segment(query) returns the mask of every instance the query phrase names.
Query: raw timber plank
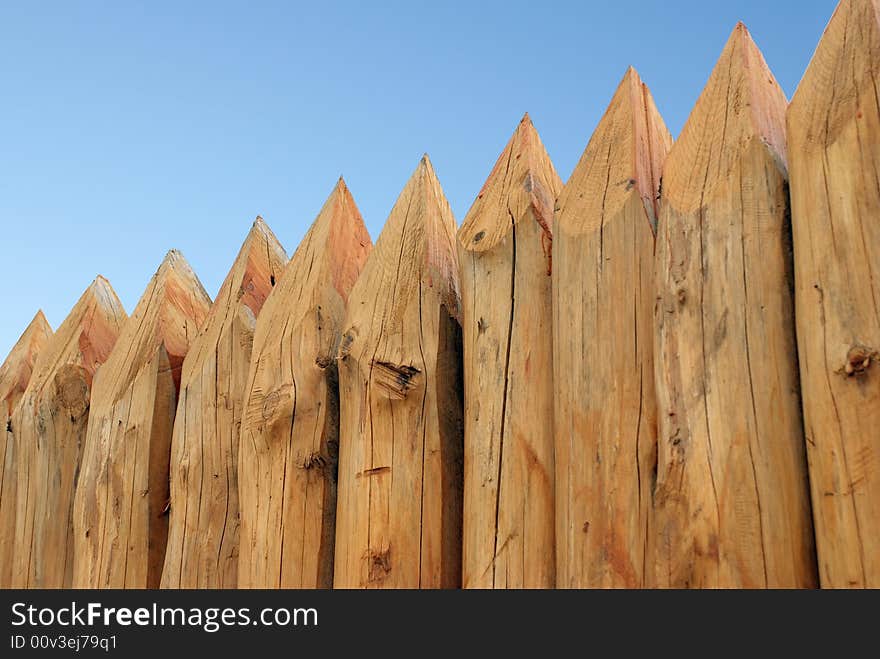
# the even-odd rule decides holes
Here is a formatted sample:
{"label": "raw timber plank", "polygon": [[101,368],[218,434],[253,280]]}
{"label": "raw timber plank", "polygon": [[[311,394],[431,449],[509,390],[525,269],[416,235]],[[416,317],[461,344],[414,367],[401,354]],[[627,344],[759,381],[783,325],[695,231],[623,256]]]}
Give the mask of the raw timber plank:
{"label": "raw timber plank", "polygon": [[568,588],[644,587],[646,550],[656,450],[656,401],[653,382],[654,230],[657,221],[660,172],[672,141],[650,93],[633,68],[628,70],[558,201],[555,222],[553,284],[555,441],[557,464],[557,586]]}
{"label": "raw timber plank", "polygon": [[165,588],[236,588],[239,560],[239,500],[238,477],[239,431],[242,421],[255,325],[264,304],[287,260],[284,250],[262,218],[257,217],[198,335],[192,343],[184,361],[171,447],[171,492],[168,539],[161,585]]}
{"label": "raw timber plank", "polygon": [[17,472],[12,419],[12,413],[24,393],[32,375],[34,365],[39,354],[45,347],[52,335],[52,331],[43,313],[39,311],[16,343],[0,368],[0,430],[4,433],[0,448],[0,519],[0,589],[10,588],[14,548]]}
{"label": "raw timber plank", "polygon": [[243,588],[328,588],[332,586],[339,442],[339,397],[336,358],[349,294],[373,245],[347,185],[340,179],[266,302],[257,323],[251,366],[246,387],[248,398],[241,434],[240,469],[242,543],[239,561],[239,585]]}
{"label": "raw timber plank", "polygon": [[880,587],[880,336],[880,101],[877,80],[880,76],[880,3],[875,0],[844,0],[837,8],[788,110],[788,125],[796,284],[797,330],[809,464],[820,579],[823,587]]}
{"label": "raw timber plank", "polygon": [[414,588],[459,587],[461,582],[462,461],[461,340],[455,232],[455,220],[426,155],[399,197],[352,293],[339,353],[340,403],[340,446],[334,586],[345,588]]}
{"label": "raw timber plank", "polygon": [[13,416],[14,444],[17,463],[17,484],[14,555],[12,565],[12,586],[18,588],[59,588],[71,586],[74,557],[72,530],[73,501],[89,416],[93,379],[113,348],[126,317],[123,307],[106,279],[98,277],[83,294],[41,353],[34,366],[32,378]]}
{"label": "raw timber plank", "polygon": [[555,587],[551,293],[551,228],[555,199],[563,186],[527,114],[506,146],[458,232],[458,251],[461,276],[464,392],[464,502],[462,579],[465,588],[550,588]]}
{"label": "raw timber plank", "polygon": [[817,582],[799,393],[794,325],[784,122],[786,99],[743,24],[737,25],[664,167],[655,277],[657,284],[655,367],[659,417],[658,465],[653,526],[655,548],[654,575],[660,587],[811,587]]}
{"label": "raw timber plank", "polygon": [[166,256],[121,332],[117,344],[94,383],[91,412],[74,507],[74,541],[75,545],[74,586],[84,588],[155,588],[159,586],[167,536],[167,506],[169,499],[169,452],[183,359],[210,307],[210,299],[181,254],[173,250]]}

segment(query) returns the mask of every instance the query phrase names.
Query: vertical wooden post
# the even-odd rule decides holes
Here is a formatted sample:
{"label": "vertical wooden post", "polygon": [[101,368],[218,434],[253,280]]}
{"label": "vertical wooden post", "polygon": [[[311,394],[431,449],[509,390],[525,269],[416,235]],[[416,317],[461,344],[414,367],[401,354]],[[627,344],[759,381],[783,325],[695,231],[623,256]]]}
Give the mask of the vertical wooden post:
{"label": "vertical wooden post", "polygon": [[554,526],[552,344],[550,294],[552,219],[555,200],[562,184],[527,114],[507,145],[457,233],[462,295],[462,321],[464,356],[464,469],[463,586],[474,588],[551,588],[555,586]]}
{"label": "vertical wooden post", "polygon": [[72,518],[74,495],[88,421],[93,378],[112,350],[127,315],[106,278],[98,277],[84,293],[38,357],[31,380],[12,418],[17,471],[17,487],[15,525],[15,546],[12,567],[12,587],[17,588],[67,588],[71,586],[74,557]]}
{"label": "vertical wooden post", "polygon": [[656,364],[659,428],[654,528],[656,547],[655,575],[659,585],[673,587],[810,587],[817,583],[796,362],[784,125],[786,99],[745,27],[739,23],[665,164],[657,248]]}
{"label": "vertical wooden post", "polygon": [[0,368],[0,432],[2,436],[0,443],[0,589],[11,588],[12,563],[14,554],[14,547],[17,477],[18,470],[13,432],[12,413],[25,391],[30,380],[37,357],[47,344],[52,335],[52,331],[43,313],[39,311],[14,346]]}
{"label": "vertical wooden post", "polygon": [[654,241],[661,170],[672,141],[650,93],[633,68],[628,70],[558,201],[555,222],[553,289],[555,431],[557,495],[557,586],[567,588],[644,587],[647,544],[656,449],[656,403],[653,378]]}
{"label": "vertical wooden post", "polygon": [[74,507],[74,539],[75,547],[74,586],[84,588],[155,588],[159,586],[167,536],[167,507],[169,500],[169,452],[183,359],[210,307],[210,299],[181,254],[171,250],[163,262],[120,333],[118,342],[95,380],[88,429]]}
{"label": "vertical wooden post", "polygon": [[258,216],[246,238],[197,337],[193,341],[184,360],[171,446],[169,530],[161,584],[163,588],[235,588],[238,582],[239,538],[239,494],[238,479],[239,429],[242,423],[251,351],[257,318],[287,260],[284,250],[263,219]]}
{"label": "vertical wooden post", "polygon": [[339,399],[336,357],[349,294],[373,245],[349,190],[341,178],[265,303],[256,327],[251,365],[246,386],[247,400],[241,433],[240,472],[242,541],[239,559],[239,585],[243,588],[328,588],[332,587],[339,443]]}
{"label": "vertical wooden post", "polygon": [[410,588],[458,587],[461,582],[462,461],[461,338],[454,218],[426,155],[399,197],[352,293],[339,353],[341,423],[335,571],[335,587]]}
{"label": "vertical wooden post", "polygon": [[877,80],[880,76],[880,4],[875,0],[842,0],[830,22],[788,111],[788,124],[796,283],[797,328],[813,508],[821,584],[833,588],[859,587],[880,588],[880,304],[880,99]]}

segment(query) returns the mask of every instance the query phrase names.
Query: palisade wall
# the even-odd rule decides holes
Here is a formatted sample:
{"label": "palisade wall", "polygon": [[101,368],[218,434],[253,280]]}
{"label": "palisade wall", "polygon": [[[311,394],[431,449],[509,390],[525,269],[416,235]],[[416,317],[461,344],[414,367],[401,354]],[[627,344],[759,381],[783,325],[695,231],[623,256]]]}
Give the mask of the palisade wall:
{"label": "palisade wall", "polygon": [[629,68],[568,182],[563,185],[527,115],[518,126],[459,229],[427,155],[419,162],[373,248],[352,196],[341,179],[290,262],[262,219],[255,224],[213,306],[181,255],[171,251],[129,319],[106,280],[98,277],[54,335],[39,314],[0,369],[5,440],[0,447],[0,587],[483,588],[880,587],[880,96],[880,1],[842,0],[790,105],[744,25],[736,26],[681,134],[674,143],[646,86]]}

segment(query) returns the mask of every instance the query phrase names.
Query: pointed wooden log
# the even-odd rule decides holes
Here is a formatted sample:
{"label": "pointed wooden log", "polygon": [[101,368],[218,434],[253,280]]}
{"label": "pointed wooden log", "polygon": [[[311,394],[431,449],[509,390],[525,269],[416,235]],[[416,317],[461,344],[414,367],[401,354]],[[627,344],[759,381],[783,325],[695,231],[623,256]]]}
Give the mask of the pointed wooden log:
{"label": "pointed wooden log", "polygon": [[242,423],[248,372],[256,322],[264,304],[287,260],[284,250],[265,222],[257,217],[197,337],[192,343],[184,361],[171,450],[171,492],[168,539],[161,585],[165,588],[236,588],[239,556],[239,499],[238,476],[239,430]]}
{"label": "pointed wooden log", "polygon": [[659,426],[654,528],[656,548],[654,570],[658,585],[670,587],[810,587],[817,583],[796,361],[784,130],[786,99],[744,25],[738,24],[664,167],[661,216],[657,241],[656,372]]}
{"label": "pointed wooden log", "polygon": [[328,588],[332,586],[339,442],[339,398],[336,359],[349,294],[373,245],[357,207],[341,178],[266,302],[257,324],[248,387],[248,401],[242,425],[240,468],[242,543],[239,564],[239,585],[243,588]]}
{"label": "pointed wooden log", "polygon": [[90,397],[93,379],[113,348],[126,317],[123,307],[106,279],[98,277],[84,293],[38,357],[28,387],[13,414],[14,445],[17,464],[17,483],[14,555],[12,565],[12,586],[16,588],[67,588],[71,586],[74,557],[72,518],[74,495],[90,411]]}
{"label": "pointed wooden log", "polygon": [[880,99],[877,80],[880,76],[880,3],[875,0],[842,0],[830,22],[788,111],[788,125],[796,284],[797,329],[813,510],[821,584],[825,587],[880,587],[880,348],[880,143]]}
{"label": "pointed wooden log", "polygon": [[155,588],[159,586],[167,536],[167,507],[169,500],[169,452],[183,359],[210,307],[210,299],[181,254],[171,250],[159,268],[124,327],[115,348],[94,383],[91,412],[74,508],[74,533],[75,551],[74,586],[85,588]]}
{"label": "pointed wooden log", "polygon": [[555,587],[553,453],[552,342],[550,290],[551,278],[551,227],[555,198],[563,186],[527,114],[507,145],[457,233],[461,282],[464,373],[464,502],[462,579],[465,588],[551,588]]}
{"label": "pointed wooden log", "polygon": [[399,197],[352,293],[339,353],[341,427],[334,585],[343,588],[417,588],[458,587],[461,582],[462,451],[461,340],[454,218],[426,155]]}
{"label": "pointed wooden log", "polygon": [[646,547],[656,451],[656,403],[653,378],[654,240],[661,169],[672,141],[650,93],[634,69],[629,69],[558,201],[555,222],[553,280],[555,441],[557,464],[557,586],[568,588],[644,587]]}
{"label": "pointed wooden log", "polygon": [[37,357],[47,344],[52,335],[52,331],[42,311],[39,311],[25,330],[0,368],[0,431],[3,435],[0,445],[0,516],[0,589],[11,588],[12,562],[14,553],[17,471],[12,419],[12,413],[23,395],[30,380]]}

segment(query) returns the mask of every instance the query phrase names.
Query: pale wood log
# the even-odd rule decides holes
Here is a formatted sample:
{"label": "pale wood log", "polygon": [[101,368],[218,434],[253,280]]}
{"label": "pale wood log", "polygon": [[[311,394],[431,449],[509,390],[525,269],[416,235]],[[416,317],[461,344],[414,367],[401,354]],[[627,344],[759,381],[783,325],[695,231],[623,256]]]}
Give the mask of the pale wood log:
{"label": "pale wood log", "polygon": [[568,588],[643,587],[656,450],[656,404],[653,367],[654,231],[657,220],[660,172],[672,141],[649,91],[633,68],[626,74],[557,203],[554,231],[553,286],[555,439],[557,466],[557,586]]}
{"label": "pale wood log", "polygon": [[4,433],[0,447],[0,512],[0,589],[11,588],[12,565],[14,545],[17,478],[17,466],[12,413],[23,395],[30,380],[37,357],[47,344],[52,335],[52,331],[42,311],[39,310],[12,349],[0,368],[0,432]]}
{"label": "pale wood log", "polygon": [[74,586],[84,588],[155,588],[159,586],[167,536],[167,507],[169,499],[169,452],[183,359],[210,307],[210,299],[181,254],[171,250],[162,263],[121,332],[116,345],[94,383],[90,416],[74,507]]}
{"label": "pale wood log", "polygon": [[743,24],[734,31],[664,167],[660,221],[657,241],[656,374],[659,424],[658,465],[653,526],[655,548],[654,575],[659,587],[811,587],[817,582],[800,403],[791,288],[793,284],[785,158],[784,95]]}
{"label": "pale wood log", "polygon": [[243,244],[198,335],[192,343],[184,360],[171,449],[169,530],[161,586],[165,588],[236,588],[239,556],[239,494],[238,477],[239,431],[242,421],[255,326],[264,304],[288,260],[283,248],[262,218],[258,217]]}
{"label": "pale wood log", "polygon": [[347,185],[340,179],[266,302],[257,323],[251,365],[246,387],[248,397],[242,426],[239,479],[241,491],[241,548],[239,564],[239,586],[243,588],[328,588],[332,586],[336,512],[337,466],[339,447],[339,397],[336,358],[348,297],[373,245]]}
{"label": "pale wood log", "polygon": [[340,403],[340,447],[334,585],[343,588],[417,588],[458,587],[461,583],[462,466],[461,339],[454,218],[426,155],[399,197],[352,293],[339,353]]}
{"label": "pale wood log", "polygon": [[465,588],[551,588],[555,586],[554,520],[552,344],[551,315],[551,228],[555,199],[563,186],[527,114],[506,146],[458,232],[458,250],[461,282],[464,376],[464,502],[462,579]]}
{"label": "pale wood log", "polygon": [[876,0],[843,0],[836,10],[788,110],[788,126],[796,283],[797,329],[810,476],[821,586],[880,588],[880,305],[880,101],[877,81],[880,76],[880,3]]}
{"label": "pale wood log", "polygon": [[14,442],[17,465],[17,485],[15,527],[15,546],[12,564],[12,586],[18,588],[67,588],[71,587],[74,556],[72,517],[74,496],[89,416],[93,379],[111,352],[127,316],[119,300],[106,279],[98,277],[84,293],[43,350],[35,363],[31,380],[13,416]]}

